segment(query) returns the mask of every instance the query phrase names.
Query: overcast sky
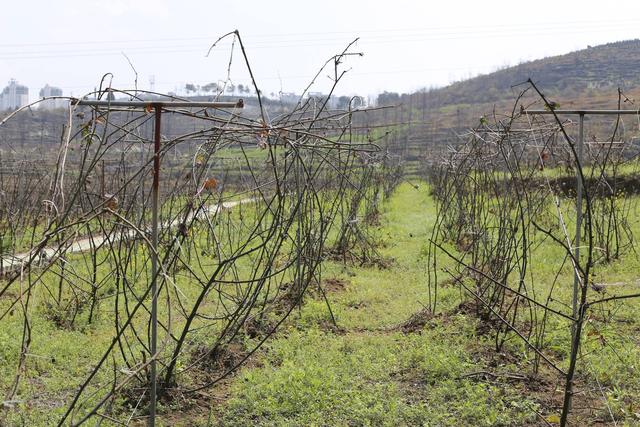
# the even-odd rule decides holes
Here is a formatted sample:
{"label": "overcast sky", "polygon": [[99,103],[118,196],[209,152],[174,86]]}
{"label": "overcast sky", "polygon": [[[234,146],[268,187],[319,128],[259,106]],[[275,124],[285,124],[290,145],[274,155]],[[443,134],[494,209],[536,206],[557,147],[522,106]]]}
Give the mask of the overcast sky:
{"label": "overcast sky", "polygon": [[[206,58],[208,47],[221,35],[235,29],[240,31],[258,84],[264,93],[301,92],[325,61],[359,36],[351,51],[365,54],[348,58],[343,66],[348,70],[336,93],[370,95],[383,91],[409,92],[425,87],[440,86],[504,66],[609,42],[640,37],[640,1],[517,1],[393,0],[343,1],[263,0],[228,1],[200,0],[3,0],[0,30],[0,89],[11,77],[30,87],[32,101],[45,83],[63,88],[65,95],[81,95],[91,90],[106,72],[114,73],[113,87],[133,89],[135,76],[125,54],[138,72],[138,88],[149,89],[152,75],[158,92],[183,91],[186,83],[201,85],[226,78],[231,44],[223,43]],[[230,76],[235,84],[250,82],[240,52],[235,50]],[[331,82],[326,71],[312,90],[326,92]]]}

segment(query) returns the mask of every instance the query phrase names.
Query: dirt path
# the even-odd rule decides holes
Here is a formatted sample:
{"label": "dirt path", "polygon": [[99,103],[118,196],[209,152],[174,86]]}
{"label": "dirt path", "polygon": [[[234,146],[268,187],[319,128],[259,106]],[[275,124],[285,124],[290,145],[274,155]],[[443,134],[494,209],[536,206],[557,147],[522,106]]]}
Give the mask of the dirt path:
{"label": "dirt path", "polygon": [[[5,273],[20,270],[30,259],[34,258],[34,263],[38,264],[57,256],[70,253],[76,253],[88,251],[101,246],[107,241],[116,242],[123,239],[128,240],[133,239],[138,234],[138,230],[127,230],[129,231],[108,235],[100,235],[82,238],[73,241],[65,249],[58,246],[50,246],[45,248],[37,255],[35,249],[14,255],[3,255],[0,259],[0,272]],[[254,202],[256,199],[248,198],[239,200],[224,202],[212,205],[207,208],[207,213],[213,215],[222,209],[228,209],[246,203]],[[160,232],[164,229],[176,227],[183,220],[175,219],[160,224]],[[202,214],[191,213],[186,220],[190,221],[194,216]]]}

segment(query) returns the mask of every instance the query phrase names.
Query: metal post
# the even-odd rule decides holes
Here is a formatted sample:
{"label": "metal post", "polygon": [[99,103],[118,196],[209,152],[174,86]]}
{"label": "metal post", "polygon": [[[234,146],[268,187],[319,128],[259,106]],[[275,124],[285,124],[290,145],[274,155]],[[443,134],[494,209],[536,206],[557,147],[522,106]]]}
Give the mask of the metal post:
{"label": "metal post", "polygon": [[[155,113],[153,172],[151,234],[152,253],[151,258],[151,290],[152,300],[151,313],[150,362],[149,419],[148,426],[155,427],[157,391],[157,365],[156,361],[157,343],[157,300],[158,296],[157,281],[159,260],[158,255],[159,201],[160,148],[161,136],[161,117],[163,108],[244,108],[244,103],[242,98],[235,102],[200,102],[178,101],[159,101],[155,102],[135,101],[72,99],[71,106],[89,106],[97,108],[111,108],[115,107],[134,108],[139,108],[146,112],[153,108]],[[143,149],[140,153],[143,157]]]}
{"label": "metal post", "polygon": [[152,245],[151,264],[151,292],[152,296],[151,317],[151,340],[150,347],[151,359],[150,363],[151,379],[150,383],[149,424],[150,427],[155,427],[157,391],[156,357],[157,345],[157,286],[158,261],[158,234],[159,184],[161,125],[162,109],[162,105],[155,105],[154,157],[153,162],[152,212],[152,220],[151,241]]}
{"label": "metal post", "polygon": [[[577,192],[576,206],[576,231],[574,251],[574,255],[576,264],[579,264],[580,260],[580,254],[582,219],[582,207],[583,185],[580,174],[578,169],[577,173],[576,194]],[[576,149],[577,155],[578,168],[583,168],[583,162],[584,130],[584,113],[579,114],[579,131],[577,145]],[[573,313],[573,318],[577,320],[578,312],[578,298],[580,278],[578,269],[574,269],[574,274],[573,297],[572,303]],[[575,332],[576,326],[574,322],[572,325],[572,335],[575,339]]]}
{"label": "metal post", "polygon": [[102,160],[101,163],[101,192],[102,202],[106,201],[105,194],[106,194],[105,187],[105,160]]}
{"label": "metal post", "polygon": [[[579,133],[576,147],[577,161],[582,168],[583,164],[584,130],[584,121],[585,115],[640,115],[640,109],[635,110],[556,110],[552,111],[548,110],[525,110],[525,114],[533,114],[548,115],[553,114],[558,115],[579,115]],[[583,187],[579,172],[577,176],[576,191],[577,195],[576,206],[576,233],[574,245],[574,256],[577,263],[579,262],[581,240],[582,222],[583,216],[582,209]],[[577,269],[574,273],[574,280],[572,304],[573,314],[574,320],[578,315],[578,298],[580,279]],[[572,338],[575,339],[576,325],[572,324]]]}

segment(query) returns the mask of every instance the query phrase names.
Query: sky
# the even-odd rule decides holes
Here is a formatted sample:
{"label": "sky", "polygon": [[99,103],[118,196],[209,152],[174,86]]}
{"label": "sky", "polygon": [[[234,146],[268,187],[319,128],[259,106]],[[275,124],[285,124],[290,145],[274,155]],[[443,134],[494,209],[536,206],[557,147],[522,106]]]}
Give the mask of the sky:
{"label": "sky", "polygon": [[[640,1],[613,1],[607,3],[584,0],[525,1],[327,0],[311,2],[300,0],[251,0],[222,2],[214,0],[4,0],[0,5],[3,17],[0,29],[0,88],[12,78],[29,87],[31,101],[37,99],[40,88],[47,84],[62,88],[65,95],[81,96],[98,86],[103,75],[109,72],[112,86],[121,89],[142,89],[183,94],[186,83],[199,85],[231,79],[234,84],[247,84],[251,81],[238,43],[232,46],[232,37],[225,38],[207,55],[209,48],[220,36],[237,29],[240,33],[257,85],[268,96],[282,92],[300,93],[310,84],[325,62],[342,51],[357,38],[348,52],[361,55],[349,55],[338,67],[345,72],[335,90],[335,94],[372,96],[383,91],[406,92],[441,86],[506,66],[614,41],[640,38]],[[310,90],[326,94],[333,85],[334,67],[331,62],[318,76]]]}

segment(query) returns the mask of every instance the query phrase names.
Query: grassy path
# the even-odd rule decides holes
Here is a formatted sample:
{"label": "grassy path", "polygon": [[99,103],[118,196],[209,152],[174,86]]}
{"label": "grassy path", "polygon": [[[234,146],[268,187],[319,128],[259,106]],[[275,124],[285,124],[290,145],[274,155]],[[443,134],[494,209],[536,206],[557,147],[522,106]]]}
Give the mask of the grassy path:
{"label": "grassy path", "polygon": [[[434,211],[425,188],[416,189],[404,184],[386,204],[379,233],[383,241],[382,255],[395,259],[390,268],[348,268],[335,264],[325,265],[324,278],[333,284],[329,296],[339,329],[332,330],[326,305],[321,299],[309,299],[303,307],[267,346],[257,367],[245,368],[232,382],[228,401],[212,410],[214,421],[202,420],[203,426],[211,422],[226,426],[269,425],[518,425],[535,421],[537,404],[522,396],[517,385],[500,385],[478,380],[476,373],[493,361],[481,359],[482,349],[491,345],[475,335],[475,320],[459,313],[420,319],[425,327],[402,327],[412,315],[422,309],[421,301],[426,295],[425,262],[421,257]],[[459,291],[450,288],[442,290],[441,307],[450,311],[459,303]],[[506,371],[518,369],[505,363],[499,368]]]}
{"label": "grassy path", "polygon": [[[4,255],[0,256],[0,272],[6,273],[18,271],[26,264],[33,262],[33,264],[41,264],[67,254],[82,252],[86,252],[101,247],[106,244],[113,244],[121,240],[132,240],[139,237],[140,230],[130,229],[129,230],[108,235],[98,233],[94,236],[78,238],[74,240],[66,242],[60,247],[53,246],[45,247],[37,254],[34,248],[28,252],[19,253],[14,255]],[[254,202],[254,199],[244,199],[240,200],[230,201],[214,204],[204,208],[204,212],[208,215],[216,215],[219,210],[232,208],[240,204]],[[176,227],[182,222],[189,223],[197,213],[190,213],[186,219],[178,218],[158,224],[161,234],[163,229]],[[143,231],[150,233],[148,229]]]}

